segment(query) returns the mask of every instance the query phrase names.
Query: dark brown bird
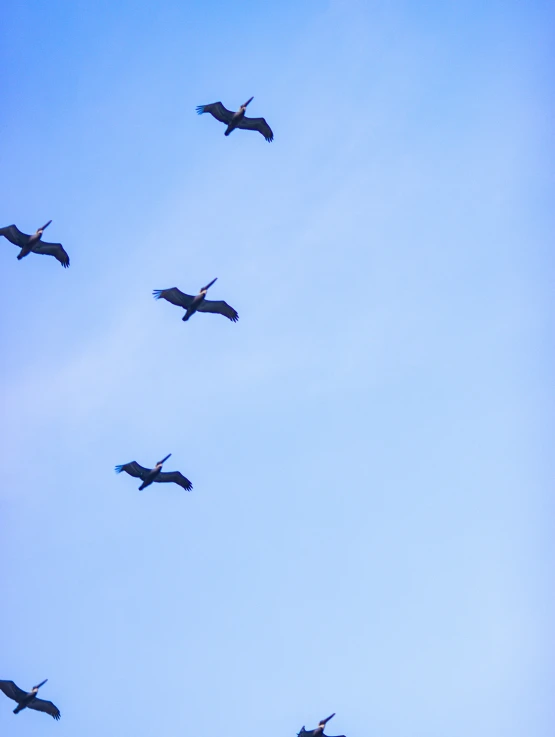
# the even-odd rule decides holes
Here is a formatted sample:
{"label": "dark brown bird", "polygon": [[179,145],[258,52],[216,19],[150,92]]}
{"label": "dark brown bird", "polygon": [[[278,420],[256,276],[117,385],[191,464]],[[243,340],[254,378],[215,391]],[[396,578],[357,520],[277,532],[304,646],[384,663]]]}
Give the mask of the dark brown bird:
{"label": "dark brown bird", "polygon": [[172,472],[161,472],[163,464],[172,454],[168,454],[165,458],[158,462],[153,469],[144,468],[135,461],[126,464],[115,466],[116,473],[120,473],[124,471],[128,474],[136,478],[140,478],[142,483],[138,490],[142,490],[154,482],[163,483],[168,483],[172,482],[177,484],[189,492],[193,488],[192,483],[178,471]]}
{"label": "dark brown bird", "polygon": [[[301,729],[297,735],[297,737],[329,737],[328,735],[324,735],[324,728],[326,724],[335,714],[335,712],[325,719],[324,719],[319,722],[318,727],[312,730],[306,730],[304,726]],[[346,737],[342,735],[338,737]]]}
{"label": "dark brown bird", "polygon": [[69,267],[70,261],[68,255],[60,243],[48,243],[41,240],[44,230],[51,224],[52,220],[50,220],[32,235],[28,235],[22,232],[13,224],[6,227],[0,228],[0,236],[3,236],[21,249],[16,259],[20,260],[32,252],[38,254],[54,256],[61,264],[65,268]]}
{"label": "dark brown bird", "polygon": [[224,135],[227,136],[236,128],[259,131],[269,143],[273,140],[273,133],[271,129],[264,118],[249,118],[245,116],[245,112],[248,105],[255,98],[251,97],[248,101],[241,106],[237,112],[233,112],[225,108],[221,102],[197,106],[196,110],[198,114],[209,113],[219,121],[228,125]]}
{"label": "dark brown bird", "polygon": [[177,306],[182,307],[187,311],[181,320],[187,321],[196,311],[220,314],[235,322],[239,320],[238,312],[224,301],[211,301],[205,299],[207,291],[215,282],[216,278],[200,290],[196,296],[188,295],[182,292],[177,287],[161,290],[153,290],[153,296],[157,299],[164,299]]}
{"label": "dark brown bird", "polygon": [[45,680],[32,688],[31,692],[26,692],[19,688],[13,681],[5,680],[0,680],[0,689],[7,697],[19,703],[12,713],[17,714],[24,709],[27,708],[44,712],[52,716],[55,720],[59,720],[61,715],[59,710],[52,702],[36,698],[40,687],[46,683],[48,679]]}

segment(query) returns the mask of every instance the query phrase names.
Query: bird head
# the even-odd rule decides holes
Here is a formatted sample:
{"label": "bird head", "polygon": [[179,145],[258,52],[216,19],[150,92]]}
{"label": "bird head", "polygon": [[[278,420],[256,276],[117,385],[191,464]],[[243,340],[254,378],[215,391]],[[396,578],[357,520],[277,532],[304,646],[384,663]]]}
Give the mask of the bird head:
{"label": "bird head", "polygon": [[217,278],[215,278],[207,285],[201,289],[201,292],[206,292],[217,280]]}
{"label": "bird head", "polygon": [[324,719],[319,722],[319,726],[320,726],[324,727],[329,720],[331,720],[332,717],[336,715],[333,712],[330,716],[325,719]]}
{"label": "bird head", "polygon": [[241,107],[241,109],[245,110],[246,108],[254,98],[255,97],[252,97],[244,103]]}
{"label": "bird head", "polygon": [[170,453],[163,459],[156,464],[158,466],[162,466],[163,464],[172,454]]}
{"label": "bird head", "polygon": [[34,686],[32,690],[33,692],[37,692],[41,686],[42,686],[46,683],[48,679],[46,679],[39,683],[38,685]]}
{"label": "bird head", "polygon": [[52,220],[49,220],[47,223],[37,230],[37,233],[41,233],[51,224]]}

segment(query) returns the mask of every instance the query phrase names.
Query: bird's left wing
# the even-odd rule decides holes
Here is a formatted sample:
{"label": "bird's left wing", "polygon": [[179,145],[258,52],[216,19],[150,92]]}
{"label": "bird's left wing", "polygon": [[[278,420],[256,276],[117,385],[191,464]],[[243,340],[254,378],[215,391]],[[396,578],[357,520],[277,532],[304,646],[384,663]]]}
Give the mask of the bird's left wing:
{"label": "bird's left wing", "polygon": [[123,471],[134,477],[142,479],[149,473],[150,469],[145,468],[143,467],[135,461],[129,463],[116,466],[115,469],[116,473],[120,473]]}
{"label": "bird's left wing", "polygon": [[49,243],[40,241],[33,246],[32,251],[38,254],[54,256],[61,264],[65,268],[69,267],[70,263],[70,260],[68,255],[60,243]]}
{"label": "bird's left wing", "polygon": [[8,240],[14,244],[20,247],[24,247],[27,243],[30,237],[19,230],[15,224],[1,228],[0,229],[0,236],[4,236]]}
{"label": "bird's left wing", "polygon": [[169,483],[173,482],[179,485],[186,490],[189,491],[193,488],[192,484],[184,475],[177,471],[173,472],[160,472],[156,478],[155,477],[155,482],[162,483]]}
{"label": "bird's left wing", "polygon": [[13,681],[7,680],[0,680],[0,690],[8,697],[20,703],[28,694],[17,686]]}
{"label": "bird's left wing", "polygon": [[237,322],[239,318],[238,314],[234,308],[233,308],[224,301],[213,301],[205,299],[198,307],[198,312],[204,312],[220,314],[225,316],[232,321]]}
{"label": "bird's left wing", "polygon": [[238,123],[237,127],[243,129],[259,131],[267,141],[271,142],[274,137],[273,133],[270,127],[267,123],[264,118],[253,118],[245,117]]}
{"label": "bird's left wing", "polygon": [[195,298],[182,292],[176,287],[168,289],[160,290],[154,290],[153,295],[155,299],[164,299],[175,305],[187,309],[192,303]]}
{"label": "bird's left wing", "polygon": [[221,102],[215,102],[217,103],[197,106],[196,110],[198,114],[209,113],[218,120],[229,125],[234,113],[225,108]]}
{"label": "bird's left wing", "polygon": [[53,702],[35,698],[32,702],[27,705],[27,709],[28,708],[44,712],[52,716],[55,720],[59,720],[61,715],[59,709],[52,703]]}

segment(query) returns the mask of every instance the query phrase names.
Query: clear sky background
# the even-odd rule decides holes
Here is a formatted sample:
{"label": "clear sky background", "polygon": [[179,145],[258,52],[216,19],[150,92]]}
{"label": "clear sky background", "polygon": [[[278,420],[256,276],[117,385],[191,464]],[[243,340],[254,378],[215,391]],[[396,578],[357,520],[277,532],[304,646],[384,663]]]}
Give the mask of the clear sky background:
{"label": "clear sky background", "polygon": [[[550,737],[554,732],[553,470],[553,254],[553,4],[541,1],[420,2],[406,1],[150,2],[12,1],[3,9],[0,50],[3,87],[0,223],[31,232],[52,217],[45,239],[64,243],[72,262],[66,271],[53,258],[30,256],[19,263],[15,246],[0,241],[1,379],[3,472],[0,499],[1,584],[1,676],[27,688],[49,677],[41,694],[62,709],[60,723],[36,712],[10,713],[15,704],[0,694],[1,737],[187,736],[288,737],[337,711],[327,731],[352,737]],[[227,300],[241,314],[238,324],[207,314],[181,323],[181,309],[152,299],[151,290],[176,286],[191,294],[216,276],[209,297]],[[223,126],[194,106],[219,100],[234,110],[253,94],[249,115],[266,117],[276,136],[270,145],[259,134],[237,131],[226,139]],[[194,482],[192,493],[161,484],[138,493],[139,482],[112,469],[134,459],[149,467],[171,451],[166,470],[180,470]]]}

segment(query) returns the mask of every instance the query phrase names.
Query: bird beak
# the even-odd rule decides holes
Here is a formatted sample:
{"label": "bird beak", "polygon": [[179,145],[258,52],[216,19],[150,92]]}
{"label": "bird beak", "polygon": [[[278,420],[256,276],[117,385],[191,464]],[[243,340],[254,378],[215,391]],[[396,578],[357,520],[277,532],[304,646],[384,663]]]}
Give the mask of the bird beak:
{"label": "bird beak", "polygon": [[217,278],[213,279],[208,285],[203,288],[204,290],[208,290],[217,280]]}
{"label": "bird beak", "polygon": [[40,683],[36,686],[34,688],[38,689],[47,682],[48,679],[46,679]]}
{"label": "bird beak", "polygon": [[46,224],[41,227],[40,230],[42,230],[42,231],[48,227],[51,224],[52,220],[49,220]]}
{"label": "bird beak", "polygon": [[163,460],[159,461],[160,464],[162,464],[172,455],[171,453],[167,455]]}
{"label": "bird beak", "polygon": [[254,98],[255,97],[251,97],[244,105],[245,106],[242,106],[246,108]]}
{"label": "bird beak", "polygon": [[322,719],[322,724],[326,725],[325,724],[334,716],[335,716],[335,713],[332,713],[330,716],[323,720]]}

